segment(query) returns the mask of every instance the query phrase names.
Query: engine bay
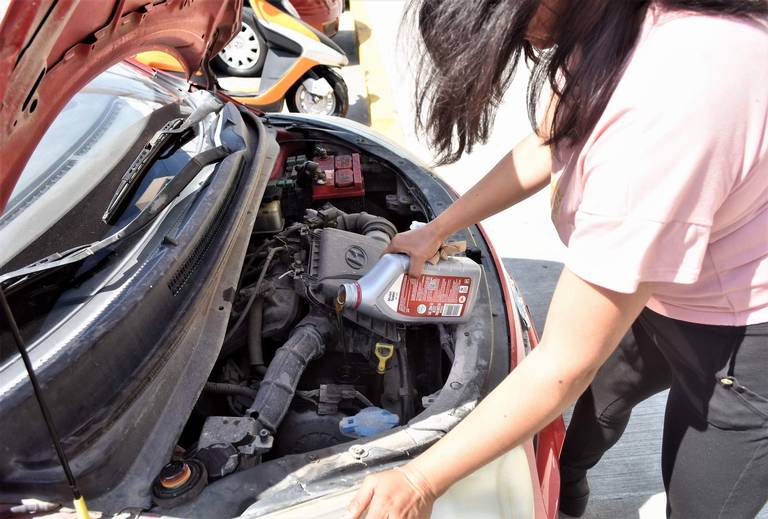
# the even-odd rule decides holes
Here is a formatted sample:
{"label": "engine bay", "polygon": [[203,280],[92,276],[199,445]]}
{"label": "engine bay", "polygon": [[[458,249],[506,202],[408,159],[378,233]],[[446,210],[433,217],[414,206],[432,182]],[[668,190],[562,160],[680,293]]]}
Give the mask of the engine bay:
{"label": "engine bay", "polygon": [[382,433],[408,422],[431,405],[447,380],[454,358],[454,326],[441,324],[406,324],[362,315],[336,305],[336,295],[341,284],[358,280],[374,265],[396,233],[407,230],[412,222],[428,219],[413,189],[389,164],[344,146],[341,142],[312,140],[299,133],[279,130],[280,153],[258,211],[237,287],[232,297],[232,310],[218,360],[181,434],[172,459],[159,474],[152,487],[153,501],[162,508],[174,508],[196,497],[208,483],[262,463],[290,455],[306,453]]}

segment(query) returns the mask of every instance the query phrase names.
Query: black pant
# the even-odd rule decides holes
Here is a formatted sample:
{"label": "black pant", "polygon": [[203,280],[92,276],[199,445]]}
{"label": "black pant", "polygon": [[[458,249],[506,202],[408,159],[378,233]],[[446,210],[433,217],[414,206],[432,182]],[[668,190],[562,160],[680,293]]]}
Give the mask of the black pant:
{"label": "black pant", "polygon": [[589,388],[578,400],[567,433],[561,457],[561,472],[565,482],[580,479],[620,437],[628,422],[632,408],[645,399],[670,387],[665,415],[662,452],[662,472],[667,498],[667,516],[684,519],[726,518],[735,519],[754,517],[768,500],[768,323],[741,327],[702,325],[671,319],[645,309],[632,326],[632,330],[600,370]]}

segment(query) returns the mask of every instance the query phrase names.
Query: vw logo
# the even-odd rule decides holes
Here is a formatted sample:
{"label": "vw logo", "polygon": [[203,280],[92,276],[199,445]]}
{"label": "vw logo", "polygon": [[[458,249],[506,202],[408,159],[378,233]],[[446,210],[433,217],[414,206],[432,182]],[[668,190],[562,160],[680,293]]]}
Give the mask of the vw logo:
{"label": "vw logo", "polygon": [[346,250],[345,255],[345,259],[347,264],[352,268],[358,270],[364,267],[367,263],[367,256],[365,252],[361,247],[357,246],[352,246]]}

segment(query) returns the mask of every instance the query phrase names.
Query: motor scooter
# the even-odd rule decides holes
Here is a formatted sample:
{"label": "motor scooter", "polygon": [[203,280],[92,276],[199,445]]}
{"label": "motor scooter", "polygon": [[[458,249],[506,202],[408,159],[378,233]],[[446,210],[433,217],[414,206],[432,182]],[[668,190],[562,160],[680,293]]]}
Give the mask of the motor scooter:
{"label": "motor scooter", "polygon": [[[285,102],[289,111],[318,115],[346,116],[349,105],[347,86],[337,69],[348,64],[348,58],[342,49],[328,37],[300,20],[287,0],[250,0],[250,5],[243,7],[241,30],[211,63],[221,92],[241,102],[265,111],[281,111]],[[184,72],[178,61],[167,53],[152,51],[139,54],[137,60],[154,68],[177,73]]]}

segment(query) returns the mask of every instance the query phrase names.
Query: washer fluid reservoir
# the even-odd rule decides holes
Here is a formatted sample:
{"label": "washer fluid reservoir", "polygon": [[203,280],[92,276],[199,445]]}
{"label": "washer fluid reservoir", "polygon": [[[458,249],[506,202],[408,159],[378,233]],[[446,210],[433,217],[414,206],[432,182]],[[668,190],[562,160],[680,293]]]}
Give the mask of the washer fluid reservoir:
{"label": "washer fluid reservoir", "polygon": [[338,300],[346,308],[373,317],[392,321],[412,323],[460,323],[469,319],[476,300],[482,273],[480,265],[465,257],[450,257],[432,265],[426,262],[422,275],[414,281],[406,275],[410,257],[402,254],[386,254],[357,282],[343,284],[339,289]]}

